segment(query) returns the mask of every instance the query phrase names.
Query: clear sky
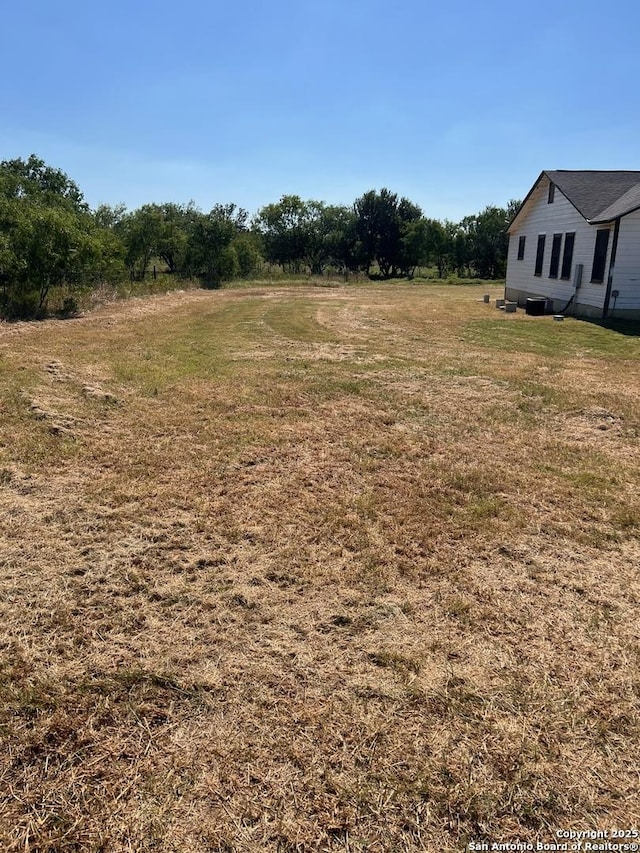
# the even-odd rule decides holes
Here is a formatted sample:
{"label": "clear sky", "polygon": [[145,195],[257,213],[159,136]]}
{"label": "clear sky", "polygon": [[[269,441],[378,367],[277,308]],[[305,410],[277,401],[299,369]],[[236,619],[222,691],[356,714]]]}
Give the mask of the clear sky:
{"label": "clear sky", "polygon": [[640,169],[640,4],[635,0],[517,3],[500,0],[224,0],[102,0],[6,0],[2,5],[0,67],[0,160],[35,153],[79,183],[89,204],[125,202],[130,209],[150,201],[194,202],[206,211],[217,202],[234,202],[252,212],[288,193],[335,203],[349,203],[368,189],[386,187],[419,203],[428,216],[454,219],[524,196],[542,169]]}

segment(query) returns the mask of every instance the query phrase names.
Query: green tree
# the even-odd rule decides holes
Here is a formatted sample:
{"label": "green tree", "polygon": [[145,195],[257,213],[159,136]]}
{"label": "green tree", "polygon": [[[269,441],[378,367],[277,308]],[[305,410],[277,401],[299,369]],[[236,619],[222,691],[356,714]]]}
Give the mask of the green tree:
{"label": "green tree", "polygon": [[254,227],[261,235],[267,260],[293,272],[300,272],[302,265],[313,251],[310,227],[310,213],[308,204],[296,195],[285,195],[276,203],[269,204],[260,210],[254,220]]}
{"label": "green tree", "polygon": [[51,288],[63,284],[78,288],[91,275],[118,261],[119,242],[113,239],[90,212],[77,185],[61,170],[49,166],[32,154],[27,160],[18,159],[0,162],[0,311],[4,317],[40,316],[45,313]]}
{"label": "green tree", "polygon": [[447,251],[447,237],[444,226],[438,220],[421,217],[417,219],[413,219],[406,223],[403,229],[402,240],[402,248],[403,270],[407,275],[413,275],[416,266],[429,266],[433,264],[437,265],[441,278],[443,273]]}
{"label": "green tree", "polygon": [[0,162],[0,192],[5,198],[26,199],[44,206],[62,206],[79,213],[88,211],[88,207],[78,186],[60,169],[49,166],[33,153],[26,161],[20,158]]}
{"label": "green tree", "polygon": [[27,259],[19,254],[17,235],[27,226],[24,221],[24,205],[0,195],[0,311],[2,316],[6,316],[12,293],[12,287],[18,280],[23,278],[26,271]]}
{"label": "green tree", "polygon": [[322,275],[328,266],[333,266],[342,270],[353,267],[355,255],[355,218],[349,208],[337,205],[327,205],[323,202],[310,200],[305,202],[306,212],[305,222],[306,234],[302,258],[313,275]]}
{"label": "green tree", "polygon": [[122,203],[116,205],[102,204],[98,206],[94,212],[94,218],[96,225],[100,228],[109,230],[119,228],[127,212],[126,205]]}
{"label": "green tree", "polygon": [[132,278],[144,279],[151,260],[157,253],[163,226],[162,214],[158,205],[148,204],[124,215],[116,227],[116,232],[120,237],[125,249],[125,262]]}
{"label": "green tree", "polygon": [[187,254],[190,234],[193,224],[201,214],[193,204],[183,205],[168,202],[161,204],[149,203],[129,213],[120,205],[113,207],[102,205],[96,210],[95,219],[102,227],[109,228],[119,236],[125,249],[126,264],[132,276],[138,278],[144,278],[152,258],[159,257],[167,266],[168,272],[173,274],[184,271],[187,261]]}
{"label": "green tree", "polygon": [[333,266],[344,272],[356,270],[358,266],[358,259],[356,225],[356,217],[352,208],[345,205],[327,205],[322,208],[322,229],[323,261],[325,265]]}
{"label": "green tree", "polygon": [[250,276],[256,272],[259,267],[261,260],[261,255],[260,250],[261,244],[259,234],[248,232],[240,232],[234,236],[231,245],[235,251],[238,264],[238,274],[245,278]]}
{"label": "green tree", "polygon": [[466,217],[462,220],[461,225],[467,238],[469,260],[476,274],[482,278],[501,278],[505,276],[508,247],[508,237],[507,230],[511,216],[511,212],[518,203],[510,202],[510,206],[506,208],[488,206],[477,215]]}
{"label": "green tree", "polygon": [[355,218],[361,266],[368,275],[372,264],[375,259],[383,277],[394,276],[407,271],[412,265],[403,255],[404,250],[412,243],[412,238],[404,239],[412,223],[420,219],[422,212],[418,206],[405,198],[401,198],[384,187],[380,192],[373,190],[369,191],[355,201],[354,206]]}
{"label": "green tree", "polygon": [[193,202],[186,206],[168,202],[158,206],[160,221],[157,237],[156,254],[166,263],[169,273],[176,273],[184,269],[186,261],[189,238],[189,234],[192,224],[199,214]]}
{"label": "green tree", "polygon": [[355,267],[356,249],[355,215],[347,206],[328,205],[321,201],[312,200],[304,201],[298,196],[283,196],[278,203],[268,205],[260,210],[254,222],[255,228],[262,237],[265,255],[268,260],[294,272],[307,268],[312,274],[321,275],[329,265],[342,269]]}
{"label": "green tree", "polygon": [[[379,198],[377,191],[370,190],[354,201],[354,212],[356,219],[357,250],[361,267],[369,276],[371,267],[379,253],[380,235],[385,227],[384,216],[389,210],[389,205],[385,205]],[[386,194],[387,190],[381,191]]]}
{"label": "green tree", "polygon": [[3,238],[0,247],[3,289],[0,308],[4,316],[43,316],[51,288],[63,283],[76,284],[101,261],[105,247],[89,214],[78,216],[72,210],[35,204],[28,200],[16,199],[13,205],[3,202],[2,225]]}
{"label": "green tree", "polygon": [[248,216],[247,212],[233,204],[216,204],[208,214],[201,214],[194,216],[190,226],[189,238],[186,252],[187,256],[187,265],[191,273],[200,276],[208,286],[218,286],[221,281],[230,279],[238,274],[240,268],[237,254],[231,247],[232,240],[245,229]]}

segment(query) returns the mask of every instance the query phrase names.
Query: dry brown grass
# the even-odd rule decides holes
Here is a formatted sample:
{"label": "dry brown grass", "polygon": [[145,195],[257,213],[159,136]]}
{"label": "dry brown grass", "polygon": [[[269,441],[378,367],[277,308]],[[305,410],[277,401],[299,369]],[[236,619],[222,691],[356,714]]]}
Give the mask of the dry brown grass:
{"label": "dry brown grass", "polygon": [[383,287],[192,292],[109,306],[78,320],[0,327],[0,731],[2,735],[0,847],[3,851],[462,851],[470,839],[550,841],[556,828],[630,827],[638,821],[640,522],[638,461],[640,349],[638,340],[582,323],[501,314],[480,302],[477,288]]}

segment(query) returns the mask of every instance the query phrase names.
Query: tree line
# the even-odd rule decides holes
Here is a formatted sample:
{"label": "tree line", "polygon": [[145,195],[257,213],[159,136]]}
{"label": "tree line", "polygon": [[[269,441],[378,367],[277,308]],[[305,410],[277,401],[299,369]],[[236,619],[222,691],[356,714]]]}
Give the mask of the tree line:
{"label": "tree line", "polygon": [[[64,287],[68,293],[119,278],[144,279],[153,263],[162,263],[166,273],[215,287],[228,280],[260,274],[267,263],[290,273],[320,275],[330,272],[362,272],[374,278],[412,277],[418,268],[433,267],[440,277],[452,274],[498,279],[505,274],[508,238],[505,230],[519,204],[513,200],[504,208],[492,206],[457,223],[428,218],[417,204],[386,189],[367,191],[351,205],[331,205],[289,194],[259,210],[254,216],[234,204],[217,204],[206,213],[191,203],[146,204],[132,211],[121,205],[101,205],[92,211],[77,184],[62,171],[33,156],[0,162],[0,316],[10,319],[45,316],[51,291]],[[67,309],[75,304],[73,297],[67,297]]]}

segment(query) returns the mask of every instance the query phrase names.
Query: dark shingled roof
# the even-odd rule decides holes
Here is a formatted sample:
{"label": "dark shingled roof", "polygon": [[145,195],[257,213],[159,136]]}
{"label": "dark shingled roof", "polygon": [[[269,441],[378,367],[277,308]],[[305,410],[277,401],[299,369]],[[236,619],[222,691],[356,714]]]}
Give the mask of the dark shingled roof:
{"label": "dark shingled roof", "polygon": [[607,208],[600,212],[597,217],[590,221],[594,223],[610,221],[618,217],[636,210],[640,208],[640,183],[638,183]]}
{"label": "dark shingled roof", "polygon": [[511,233],[525,208],[529,199],[544,177],[553,182],[589,224],[606,223],[640,209],[640,171],[588,171],[544,170],[539,176],[512,219],[507,230]]}
{"label": "dark shingled roof", "polygon": [[640,171],[573,171],[557,170],[543,172],[560,190],[584,217],[589,222],[601,222],[610,221],[640,207]]}

